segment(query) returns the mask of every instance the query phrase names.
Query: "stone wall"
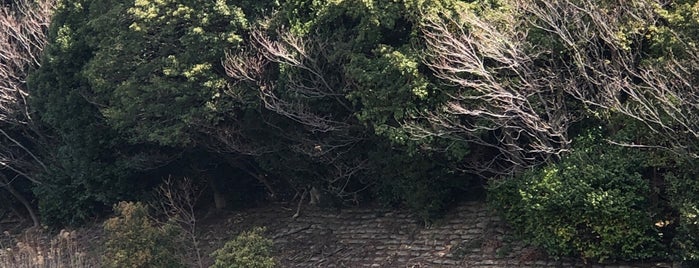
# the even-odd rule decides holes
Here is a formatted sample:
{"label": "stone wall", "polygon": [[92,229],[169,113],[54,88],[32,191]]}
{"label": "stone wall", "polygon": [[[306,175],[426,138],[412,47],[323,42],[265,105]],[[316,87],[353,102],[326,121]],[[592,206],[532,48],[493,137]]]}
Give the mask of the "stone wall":
{"label": "stone wall", "polygon": [[[327,210],[305,206],[300,217],[294,219],[284,216],[269,217],[267,223],[259,223],[266,225],[275,243],[276,254],[283,267],[619,267],[674,267],[667,263],[646,263],[602,265],[586,263],[577,259],[552,260],[540,251],[516,241],[508,232],[507,227],[480,202],[470,202],[459,205],[449,212],[446,217],[426,227],[415,219],[410,213],[403,211],[393,211],[377,208],[357,208],[338,210]],[[281,214],[292,214],[289,209]]]}

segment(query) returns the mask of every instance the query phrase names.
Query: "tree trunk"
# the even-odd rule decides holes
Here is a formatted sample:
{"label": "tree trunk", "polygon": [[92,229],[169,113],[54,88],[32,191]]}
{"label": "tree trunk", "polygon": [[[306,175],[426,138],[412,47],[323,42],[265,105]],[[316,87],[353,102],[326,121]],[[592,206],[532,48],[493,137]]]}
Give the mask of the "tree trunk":
{"label": "tree trunk", "polygon": [[225,209],[227,205],[225,196],[220,190],[218,185],[215,180],[216,179],[210,179],[209,182],[211,188],[213,193],[214,201],[216,210],[221,210]]}
{"label": "tree trunk", "polygon": [[38,217],[33,208],[27,199],[18,192],[14,188],[4,175],[0,175],[0,178],[2,178],[2,186],[20,202],[24,206],[28,213],[33,223],[33,227],[40,227],[40,221]]}

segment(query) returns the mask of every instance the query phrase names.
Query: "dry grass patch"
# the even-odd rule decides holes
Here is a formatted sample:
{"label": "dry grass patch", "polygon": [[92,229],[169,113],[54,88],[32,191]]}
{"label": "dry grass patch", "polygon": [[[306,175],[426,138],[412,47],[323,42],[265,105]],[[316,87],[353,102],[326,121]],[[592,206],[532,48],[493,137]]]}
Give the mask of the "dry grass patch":
{"label": "dry grass patch", "polygon": [[[25,231],[18,237],[7,239],[7,241],[15,241],[14,244],[6,245],[1,245],[0,254],[0,267],[33,268],[40,267],[44,268],[65,267],[96,267],[98,263],[93,256],[87,254],[85,250],[81,249],[77,242],[76,233],[62,229],[58,235],[52,236],[40,230],[32,228]],[[5,237],[10,238],[10,232],[4,232]]]}

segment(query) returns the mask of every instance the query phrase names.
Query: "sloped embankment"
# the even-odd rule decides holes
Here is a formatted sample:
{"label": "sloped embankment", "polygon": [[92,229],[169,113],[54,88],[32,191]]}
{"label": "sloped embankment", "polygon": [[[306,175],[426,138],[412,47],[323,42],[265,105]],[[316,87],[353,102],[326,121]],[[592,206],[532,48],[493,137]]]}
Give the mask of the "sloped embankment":
{"label": "sloped embankment", "polygon": [[452,209],[447,216],[428,227],[424,227],[407,211],[392,211],[380,208],[355,208],[339,210],[327,210],[306,206],[299,218],[291,219],[293,211],[276,206],[254,209],[226,217],[225,223],[221,222],[215,227],[201,226],[212,235],[224,240],[222,233],[213,230],[230,226],[229,235],[239,229],[262,225],[268,228],[268,236],[274,239],[275,253],[282,267],[611,267],[672,267],[671,263],[626,263],[602,265],[585,264],[582,260],[573,259],[553,260],[531,247],[525,246],[508,235],[506,226],[480,202],[466,202]]}

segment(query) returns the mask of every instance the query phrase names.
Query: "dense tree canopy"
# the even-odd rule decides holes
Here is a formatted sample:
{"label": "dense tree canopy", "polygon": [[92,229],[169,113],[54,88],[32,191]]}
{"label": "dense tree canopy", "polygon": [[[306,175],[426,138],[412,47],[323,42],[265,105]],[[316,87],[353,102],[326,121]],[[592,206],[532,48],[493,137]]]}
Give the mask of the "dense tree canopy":
{"label": "dense tree canopy", "polygon": [[[393,206],[407,206],[428,223],[454,201],[479,197],[475,190],[487,185],[489,200],[526,238],[552,253],[596,259],[698,258],[699,172],[699,74],[699,1],[513,0],[352,0],[206,1],[184,0],[64,0],[54,4],[3,5],[0,17],[33,31],[0,31],[0,183],[10,192],[28,208],[38,207],[43,221],[54,226],[76,224],[104,213],[118,200],[146,200],[153,187],[167,177],[192,177],[216,198],[250,202],[263,197],[302,202],[309,191],[321,191],[324,202],[337,206],[376,201]],[[35,14],[44,19],[43,24],[20,23]],[[6,179],[15,176],[27,179],[12,183]],[[20,14],[9,11],[21,8],[32,11]]]}

